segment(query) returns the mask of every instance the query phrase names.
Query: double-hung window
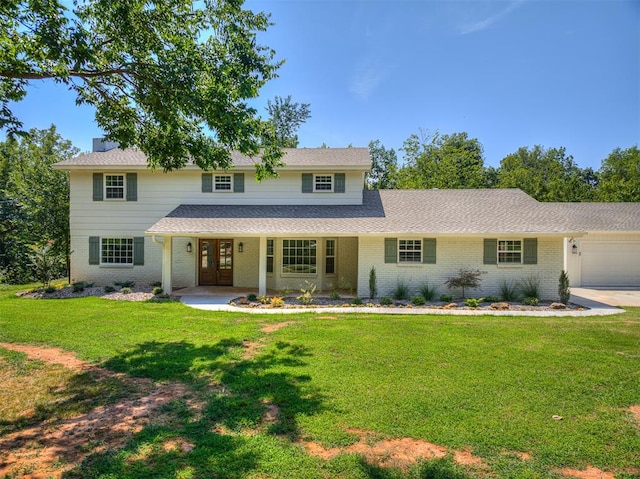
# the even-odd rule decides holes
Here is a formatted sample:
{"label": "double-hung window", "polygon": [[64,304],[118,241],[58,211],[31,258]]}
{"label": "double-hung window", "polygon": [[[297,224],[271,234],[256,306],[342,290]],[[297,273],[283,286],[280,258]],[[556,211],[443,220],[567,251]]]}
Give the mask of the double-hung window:
{"label": "double-hung window", "polygon": [[267,245],[266,258],[267,262],[266,271],[268,273],[273,273],[274,271],[274,240],[272,239],[267,239]]}
{"label": "double-hung window", "polygon": [[314,175],[314,192],[333,192],[333,175]]}
{"label": "double-hung window", "polygon": [[104,183],[105,187],[105,191],[104,196],[107,200],[120,200],[125,199],[125,175],[121,174],[106,174]]}
{"label": "double-hung window", "polygon": [[336,248],[336,239],[327,239],[325,246],[325,274],[335,274]]}
{"label": "double-hung window", "polygon": [[497,244],[498,246],[498,264],[522,264],[522,240],[498,240]]}
{"label": "double-hung window", "polygon": [[418,239],[412,240],[406,240],[400,239],[398,242],[398,261],[400,264],[405,263],[422,263],[422,240]]}
{"label": "double-hung window", "polygon": [[232,179],[231,175],[214,175],[214,183],[213,185],[214,191],[219,191],[223,192],[225,191],[232,192]]}
{"label": "double-hung window", "polygon": [[290,273],[295,274],[315,274],[317,271],[317,243],[315,239],[283,239],[282,256],[282,272],[286,274]]}
{"label": "double-hung window", "polygon": [[134,246],[134,242],[133,238],[102,238],[101,243],[101,264],[110,265],[133,265]]}

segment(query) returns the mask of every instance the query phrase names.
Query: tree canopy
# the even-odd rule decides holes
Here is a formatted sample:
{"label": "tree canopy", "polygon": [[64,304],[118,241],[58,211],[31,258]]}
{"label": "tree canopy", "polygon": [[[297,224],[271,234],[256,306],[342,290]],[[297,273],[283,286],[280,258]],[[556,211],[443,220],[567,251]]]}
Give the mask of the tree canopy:
{"label": "tree canopy", "polygon": [[243,9],[241,0],[207,0],[195,3],[188,0],[90,0],[75,2],[72,10],[66,9],[61,0],[3,0],[0,5],[0,128],[12,135],[21,131],[23,123],[11,112],[10,103],[24,99],[29,83],[50,78],[64,84],[77,94],[77,103],[86,103],[96,107],[96,121],[110,139],[125,147],[137,146],[148,155],[150,167],[167,171],[184,167],[190,159],[203,169],[224,168],[230,165],[230,150],[236,150],[248,155],[256,155],[263,146],[263,161],[257,165],[257,178],[270,175],[280,163],[282,153],[275,142],[264,142],[270,127],[246,101],[257,96],[264,83],[275,76],[280,63],[274,60],[274,51],[257,44],[256,33],[269,27],[268,15]]}
{"label": "tree canopy", "polygon": [[290,95],[285,98],[276,96],[273,102],[267,100],[267,110],[270,117],[268,121],[272,126],[276,141],[279,146],[289,148],[296,148],[298,145],[297,129],[311,116],[309,108],[311,104],[293,102]]}
{"label": "tree canopy", "polygon": [[637,146],[634,146],[623,150],[617,147],[603,162],[598,172],[598,199],[601,201],[618,201],[631,202],[640,201],[640,151]]}
{"label": "tree canopy", "polygon": [[397,155],[394,149],[387,149],[381,144],[380,140],[376,140],[369,143],[369,152],[372,163],[371,172],[367,175],[366,186],[370,189],[391,189],[396,188],[397,184],[398,166]]}

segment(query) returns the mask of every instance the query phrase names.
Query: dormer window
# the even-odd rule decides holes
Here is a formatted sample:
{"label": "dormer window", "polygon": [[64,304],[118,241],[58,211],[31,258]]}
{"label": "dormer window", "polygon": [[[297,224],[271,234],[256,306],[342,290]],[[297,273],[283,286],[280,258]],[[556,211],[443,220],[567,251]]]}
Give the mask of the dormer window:
{"label": "dormer window", "polygon": [[333,192],[333,175],[314,175],[314,192]]}

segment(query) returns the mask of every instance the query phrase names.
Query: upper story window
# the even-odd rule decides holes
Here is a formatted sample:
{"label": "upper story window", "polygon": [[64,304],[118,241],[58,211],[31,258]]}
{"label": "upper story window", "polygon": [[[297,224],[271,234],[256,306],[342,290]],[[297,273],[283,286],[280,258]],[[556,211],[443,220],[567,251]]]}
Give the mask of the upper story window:
{"label": "upper story window", "polygon": [[522,264],[522,240],[498,240],[497,244],[498,246],[498,264]]}
{"label": "upper story window", "polygon": [[400,239],[398,242],[398,263],[422,263],[422,242],[420,239],[414,240],[404,240]]}
{"label": "upper story window", "polygon": [[101,243],[101,264],[116,265],[133,265],[133,258],[134,242],[133,238],[102,238]]}
{"label": "upper story window", "polygon": [[214,175],[214,191],[232,191],[232,175]]}
{"label": "upper story window", "polygon": [[106,174],[104,183],[105,187],[105,197],[107,200],[112,199],[125,199],[125,175],[121,174]]}
{"label": "upper story window", "polygon": [[314,192],[333,192],[333,175],[314,175]]}

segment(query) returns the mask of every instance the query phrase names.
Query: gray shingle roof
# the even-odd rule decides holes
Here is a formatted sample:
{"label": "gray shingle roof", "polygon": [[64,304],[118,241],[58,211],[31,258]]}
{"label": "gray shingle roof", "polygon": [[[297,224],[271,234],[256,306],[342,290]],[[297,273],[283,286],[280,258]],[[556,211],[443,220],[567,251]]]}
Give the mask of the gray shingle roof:
{"label": "gray shingle roof", "polygon": [[[360,168],[367,171],[371,165],[368,148],[285,148],[283,160],[288,167]],[[142,151],[135,149],[120,149],[116,148],[108,151],[87,153],[71,159],[65,160],[56,164],[57,168],[62,169],[114,167],[126,167],[141,169],[147,167],[147,157]],[[233,165],[238,168],[253,167],[261,158],[250,158],[233,151],[232,156]]]}
{"label": "gray shingle roof", "polygon": [[146,231],[152,234],[258,234],[281,235],[294,234],[309,235],[408,234],[443,235],[512,234],[516,235],[575,234],[586,231],[572,221],[570,213],[554,204],[539,203],[518,189],[480,189],[476,190],[395,190],[363,191],[363,205],[317,206],[257,205],[253,206],[225,205],[181,205]]}
{"label": "gray shingle roof", "polygon": [[640,202],[601,203],[585,202],[583,203],[552,203],[561,211],[573,222],[579,225],[582,229],[592,232],[621,231],[628,232],[636,232],[640,233]]}

